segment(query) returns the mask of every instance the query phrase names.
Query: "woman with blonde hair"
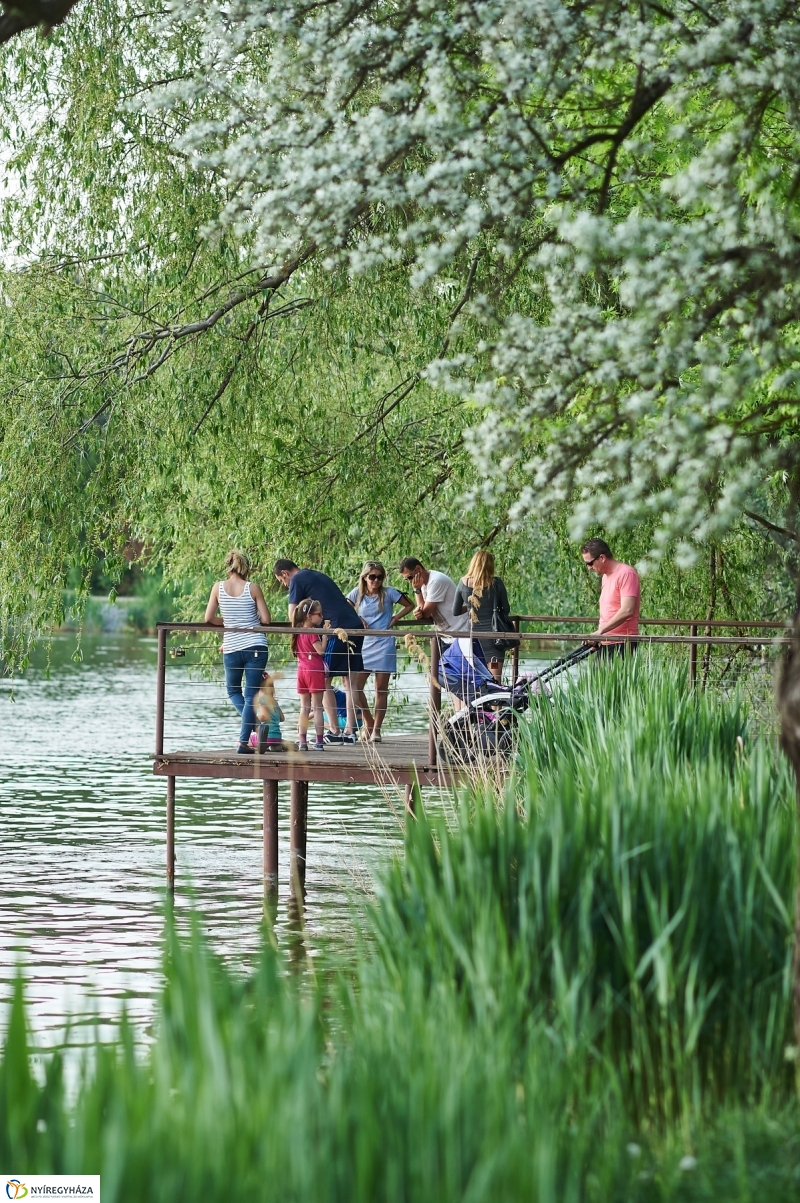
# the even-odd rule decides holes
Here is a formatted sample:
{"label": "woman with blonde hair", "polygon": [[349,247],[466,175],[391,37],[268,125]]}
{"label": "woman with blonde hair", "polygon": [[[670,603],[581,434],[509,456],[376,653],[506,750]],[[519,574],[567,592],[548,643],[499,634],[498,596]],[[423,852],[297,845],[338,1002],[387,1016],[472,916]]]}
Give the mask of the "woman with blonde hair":
{"label": "woman with blonde hair", "polygon": [[[357,587],[347,595],[367,628],[387,630],[413,609],[413,603],[408,596],[385,584],[386,570],[380,561],[368,560],[363,566]],[[362,654],[364,671],[358,674],[358,689],[362,691],[369,676],[375,672],[375,693],[374,724],[370,738],[374,742],[381,742],[381,729],[388,706],[389,677],[397,671],[396,640],[391,637],[366,636],[363,643]],[[399,603],[403,607],[396,615],[392,612]]]}
{"label": "woman with blonde hair", "polygon": [[503,642],[505,632],[511,629],[509,600],[505,586],[501,578],[495,575],[495,562],[493,554],[482,548],[473,555],[466,574],[457,585],[453,608],[454,616],[468,613],[472,632],[493,632],[492,637],[479,639],[488,667],[497,681],[501,680],[505,649],[496,645]]}
{"label": "woman with blonde hair", "polygon": [[[268,659],[267,639],[257,627],[271,624],[271,616],[259,584],[249,581],[250,563],[245,553],[233,550],[228,553],[225,563],[227,581],[215,583],[210,594],[205,614],[205,623],[226,627],[222,646],[226,685],[228,697],[241,717],[238,754],[254,754],[254,749],[249,744],[250,733],[258,727],[253,700],[259,691]],[[242,630],[230,630],[226,628],[246,628]]]}

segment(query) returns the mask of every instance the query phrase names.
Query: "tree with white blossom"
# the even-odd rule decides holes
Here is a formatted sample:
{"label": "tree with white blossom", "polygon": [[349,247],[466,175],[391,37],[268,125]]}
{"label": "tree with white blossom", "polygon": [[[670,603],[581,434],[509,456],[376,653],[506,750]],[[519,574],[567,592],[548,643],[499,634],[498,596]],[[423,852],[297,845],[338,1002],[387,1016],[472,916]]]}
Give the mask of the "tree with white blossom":
{"label": "tree with white blossom", "polygon": [[[221,174],[230,194],[218,220],[251,240],[258,260],[285,264],[308,251],[355,274],[400,264],[412,283],[462,280],[446,344],[421,375],[476,406],[467,439],[480,479],[471,497],[506,507],[513,523],[567,502],[575,538],[597,524],[610,533],[656,517],[650,562],[674,548],[678,563],[692,563],[701,544],[727,531],[766,481],[783,472],[793,504],[785,530],[793,535],[800,482],[798,320],[800,316],[800,15],[795,5],[777,0],[582,2],[575,0],[399,0],[240,0],[173,10],[204,29],[202,72],[163,93],[159,105],[193,97],[215,111],[188,125],[181,144],[196,166]],[[800,780],[800,634],[781,683],[783,741]],[[454,353],[452,343],[467,318],[480,333]]]}

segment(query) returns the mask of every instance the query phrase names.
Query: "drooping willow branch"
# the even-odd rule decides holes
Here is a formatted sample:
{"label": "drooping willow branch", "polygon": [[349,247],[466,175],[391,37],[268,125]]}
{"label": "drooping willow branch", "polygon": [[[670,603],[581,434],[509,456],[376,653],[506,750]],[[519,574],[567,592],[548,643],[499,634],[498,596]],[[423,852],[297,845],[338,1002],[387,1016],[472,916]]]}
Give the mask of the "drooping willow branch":
{"label": "drooping willow branch", "polygon": [[[149,378],[170,359],[179,345],[187,339],[199,336],[213,329],[227,315],[256,296],[267,294],[245,337],[246,344],[256,325],[264,320],[297,312],[311,304],[311,298],[296,298],[270,312],[269,303],[275,294],[313,253],[314,247],[310,246],[276,272],[262,276],[247,288],[238,290],[203,318],[179,325],[163,325],[133,334],[125,342],[121,351],[99,367],[81,375],[71,392],[90,379],[105,381],[123,371],[126,387],[138,384]],[[62,444],[66,447],[82,434],[108,410],[120,389],[116,387],[102,403]],[[241,356],[241,350],[216,397],[210,403],[209,410],[228,385]],[[158,347],[159,352],[155,359],[149,362],[150,353]],[[194,434],[208,415],[204,414]]]}

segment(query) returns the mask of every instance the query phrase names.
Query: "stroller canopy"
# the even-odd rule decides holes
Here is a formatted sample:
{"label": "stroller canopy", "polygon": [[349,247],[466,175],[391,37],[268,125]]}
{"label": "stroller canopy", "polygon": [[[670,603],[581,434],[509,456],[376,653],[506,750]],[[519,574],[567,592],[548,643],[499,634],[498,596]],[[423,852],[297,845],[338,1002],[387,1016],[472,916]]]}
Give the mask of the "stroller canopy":
{"label": "stroller canopy", "polygon": [[439,666],[439,681],[443,688],[468,704],[482,694],[498,688],[497,684],[486,664],[480,644],[469,638],[454,639],[442,655]]}

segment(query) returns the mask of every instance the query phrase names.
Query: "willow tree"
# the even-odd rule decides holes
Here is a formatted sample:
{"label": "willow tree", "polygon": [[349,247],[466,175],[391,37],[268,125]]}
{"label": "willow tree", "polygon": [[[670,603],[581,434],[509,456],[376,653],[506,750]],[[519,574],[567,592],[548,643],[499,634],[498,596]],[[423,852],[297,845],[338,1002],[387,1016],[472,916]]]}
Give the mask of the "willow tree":
{"label": "willow tree", "polygon": [[[59,622],[66,568],[77,559],[87,574],[99,551],[116,564],[134,539],[176,579],[196,578],[216,564],[231,539],[248,547],[264,561],[286,552],[350,573],[365,555],[444,554],[458,560],[472,546],[492,539],[503,524],[485,507],[465,516],[456,503],[472,471],[463,441],[467,402],[433,389],[422,375],[426,364],[453,346],[467,280],[457,276],[412,291],[405,263],[386,265],[354,279],[341,267],[330,269],[306,241],[277,264],[260,255],[252,234],[213,228],[233,189],[222,173],[193,165],[178,143],[200,114],[210,120],[219,107],[216,98],[172,102],[168,111],[152,109],[154,81],[187,77],[202,67],[202,41],[189,24],[165,32],[158,10],[85,7],[48,40],[20,38],[7,51],[2,107],[5,143],[14,149],[2,213],[5,254],[0,312],[0,567],[3,634],[20,648],[28,632]],[[266,81],[270,68],[253,53],[247,70]]]}

